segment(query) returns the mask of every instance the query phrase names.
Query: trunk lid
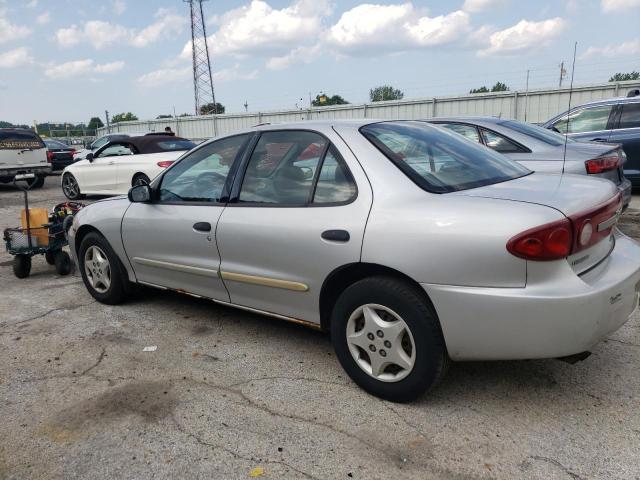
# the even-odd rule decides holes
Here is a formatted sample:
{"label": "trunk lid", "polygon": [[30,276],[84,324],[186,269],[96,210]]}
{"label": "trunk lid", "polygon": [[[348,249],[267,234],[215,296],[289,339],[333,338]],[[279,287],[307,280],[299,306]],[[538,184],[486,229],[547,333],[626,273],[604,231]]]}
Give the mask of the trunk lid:
{"label": "trunk lid", "polygon": [[[563,175],[535,173],[514,180],[454,193],[451,195],[459,195],[498,199],[510,201],[530,203],[546,206],[557,210],[570,219],[573,227],[574,247],[567,260],[577,275],[593,268],[605,259],[611,252],[615,243],[613,232],[621,211],[621,197],[616,186],[607,180],[579,175]],[[582,231],[587,222],[591,224],[593,243],[584,249],[580,244]]]}

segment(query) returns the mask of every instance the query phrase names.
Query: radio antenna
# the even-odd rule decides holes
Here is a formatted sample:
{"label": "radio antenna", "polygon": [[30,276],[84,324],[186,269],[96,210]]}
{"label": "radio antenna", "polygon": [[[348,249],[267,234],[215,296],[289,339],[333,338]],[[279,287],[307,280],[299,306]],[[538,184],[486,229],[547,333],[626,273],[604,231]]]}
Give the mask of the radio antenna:
{"label": "radio antenna", "polygon": [[568,136],[569,132],[569,122],[571,106],[572,98],[572,94],[574,79],[575,67],[577,48],[577,40],[574,45],[574,50],[572,67],[571,78],[569,93],[569,103],[567,113],[567,120],[565,136],[564,148],[563,157],[562,174],[564,174],[565,170],[566,157],[567,149]]}

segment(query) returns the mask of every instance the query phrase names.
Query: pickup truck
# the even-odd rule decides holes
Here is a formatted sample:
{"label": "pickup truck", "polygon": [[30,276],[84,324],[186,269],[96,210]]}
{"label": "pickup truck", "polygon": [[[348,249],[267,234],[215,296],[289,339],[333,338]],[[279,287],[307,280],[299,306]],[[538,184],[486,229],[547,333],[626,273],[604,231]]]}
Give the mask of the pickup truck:
{"label": "pickup truck", "polygon": [[45,178],[51,171],[51,165],[48,161],[46,146],[38,134],[31,130],[16,128],[1,128],[0,133],[0,183],[10,183],[17,174],[34,173],[35,177],[31,182],[28,188],[39,188],[43,186]]}

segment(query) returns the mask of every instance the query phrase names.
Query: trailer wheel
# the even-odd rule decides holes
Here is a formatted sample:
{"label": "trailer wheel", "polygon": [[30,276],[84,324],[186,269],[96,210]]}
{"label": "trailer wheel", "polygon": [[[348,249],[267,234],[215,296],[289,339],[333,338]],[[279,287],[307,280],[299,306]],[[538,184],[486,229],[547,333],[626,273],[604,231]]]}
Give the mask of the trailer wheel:
{"label": "trailer wheel", "polygon": [[71,269],[71,260],[69,254],[64,251],[60,250],[55,253],[54,259],[56,272],[60,275],[66,275],[70,273]]}
{"label": "trailer wheel", "polygon": [[47,251],[44,256],[47,263],[47,264],[51,265],[55,265],[55,256],[57,252],[58,251]]}
{"label": "trailer wheel", "polygon": [[17,278],[25,278],[29,276],[31,268],[31,257],[28,255],[24,255],[20,254],[13,257],[13,269],[14,273]]}

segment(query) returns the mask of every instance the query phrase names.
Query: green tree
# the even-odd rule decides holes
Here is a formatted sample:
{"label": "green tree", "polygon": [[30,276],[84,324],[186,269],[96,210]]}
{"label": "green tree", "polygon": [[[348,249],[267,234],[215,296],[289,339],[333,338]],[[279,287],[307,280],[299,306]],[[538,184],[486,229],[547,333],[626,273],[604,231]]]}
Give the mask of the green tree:
{"label": "green tree", "polygon": [[111,118],[112,123],[116,123],[126,121],[133,121],[138,120],[137,116],[130,112],[125,112],[127,113],[122,112],[124,113],[120,113],[113,115],[112,120]]}
{"label": "green tree", "polygon": [[217,102],[216,101],[215,108],[213,103],[209,103],[204,105],[200,107],[200,115],[215,114],[213,113],[220,114],[225,113],[225,106],[221,104]]}
{"label": "green tree", "polygon": [[371,102],[385,101],[390,100],[400,100],[404,97],[404,93],[400,90],[396,89],[389,85],[384,85],[371,89],[369,94]]}
{"label": "green tree", "polygon": [[92,117],[89,122],[87,126],[87,129],[91,130],[95,130],[104,126],[103,122],[102,121],[99,117]]}
{"label": "green tree", "polygon": [[492,92],[509,91],[509,87],[504,83],[498,81],[491,89],[491,93]]}
{"label": "green tree", "polygon": [[482,93],[486,93],[491,91],[485,86],[482,86],[482,87],[474,89],[472,89],[468,92],[471,94]]}
{"label": "green tree", "polygon": [[626,73],[617,73],[610,78],[608,82],[616,82],[621,81],[636,80],[640,79],[640,72],[634,71]]}
{"label": "green tree", "polygon": [[162,119],[173,118],[172,115],[168,115],[163,114],[156,116],[156,119]]}
{"label": "green tree", "polygon": [[337,105],[349,104],[349,102],[339,95],[329,96],[325,94],[316,95],[316,99],[312,101],[312,106],[316,106],[316,107],[320,106]]}
{"label": "green tree", "polygon": [[189,117],[193,115],[188,113],[183,113],[177,116],[180,117]]}

